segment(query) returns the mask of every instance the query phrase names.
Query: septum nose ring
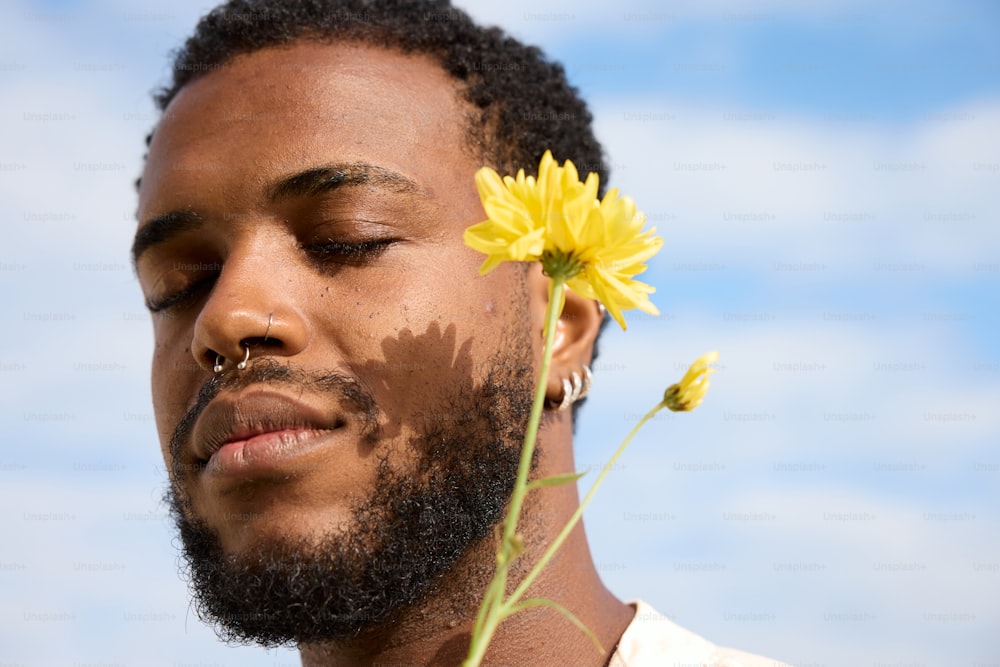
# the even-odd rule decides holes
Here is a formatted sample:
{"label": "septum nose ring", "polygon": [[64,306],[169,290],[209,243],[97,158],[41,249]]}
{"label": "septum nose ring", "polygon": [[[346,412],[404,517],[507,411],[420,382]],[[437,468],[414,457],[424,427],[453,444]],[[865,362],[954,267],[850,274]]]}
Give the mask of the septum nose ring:
{"label": "septum nose ring", "polygon": [[[243,370],[246,368],[250,355],[250,348],[249,344],[244,343],[245,351],[245,355],[243,360],[237,364],[237,370]],[[225,357],[216,353],[215,365],[213,367],[213,371],[216,373],[220,373],[224,369]],[[263,339],[265,343],[268,339],[270,329],[273,323],[273,311],[269,316],[268,322]]]}
{"label": "septum nose ring", "polygon": [[[213,370],[215,373],[219,373],[223,371],[225,360],[224,356],[216,354],[216,361]],[[236,365],[237,369],[242,370],[246,368],[250,354],[250,349],[249,345],[245,345],[245,358]]]}
{"label": "septum nose ring", "polygon": [[245,345],[245,356],[243,360],[237,364],[237,369],[242,370],[246,368],[247,364],[250,354],[250,349],[249,345]]}

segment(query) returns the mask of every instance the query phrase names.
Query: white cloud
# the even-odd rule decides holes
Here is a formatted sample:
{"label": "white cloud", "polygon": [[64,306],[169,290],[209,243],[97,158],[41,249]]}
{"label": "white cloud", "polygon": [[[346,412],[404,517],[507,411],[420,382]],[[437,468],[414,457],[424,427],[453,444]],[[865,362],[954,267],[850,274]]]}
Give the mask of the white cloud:
{"label": "white cloud", "polygon": [[[716,457],[737,462],[764,456],[776,461],[820,460],[831,465],[846,462],[922,462],[929,466],[929,475],[950,469],[952,461],[972,465],[972,458],[984,456],[1000,431],[1000,418],[990,406],[1000,400],[995,381],[996,372],[970,373],[957,382],[954,369],[976,365],[976,352],[960,344],[959,337],[891,322],[840,323],[798,319],[782,310],[774,311],[770,322],[724,322],[720,328],[701,313],[677,312],[676,319],[622,334],[609,331],[597,363],[591,403],[582,415],[589,428],[580,431],[589,447],[593,428],[616,438],[615,424],[621,430],[654,403],[668,384],[677,380],[690,361],[708,349],[719,349],[722,355],[706,403],[693,414],[660,419],[666,437],[681,428],[680,444],[688,434],[696,438],[695,447],[707,447]],[[674,448],[656,457],[668,461],[686,458]],[[943,438],[951,444],[946,449],[939,446]],[[852,445],[837,447],[845,437]]]}
{"label": "white cloud", "polygon": [[594,0],[550,0],[543,4],[526,0],[499,3],[488,0],[459,0],[455,3],[481,23],[499,25],[519,38],[542,44],[546,44],[590,33],[606,35],[631,36],[660,33],[665,28],[675,28],[689,22],[704,20],[732,24],[758,24],[789,17],[838,22],[848,21],[869,23],[876,20],[875,15],[855,10],[866,5],[857,1],[833,1],[801,3],[790,0],[765,0],[751,5],[733,0],[685,0],[666,4],[652,0],[627,0],[611,3]]}
{"label": "white cloud", "polygon": [[[877,654],[947,665],[946,653],[922,640],[927,634],[985,636],[996,612],[995,596],[1000,582],[995,555],[1000,544],[986,528],[992,520],[916,508],[908,501],[823,486],[730,493],[720,476],[702,475],[697,482],[649,485],[643,501],[633,506],[633,512],[656,508],[677,514],[674,521],[633,521],[608,515],[590,524],[597,562],[620,564],[607,570],[615,591],[649,599],[664,612],[718,641],[748,647],[796,663],[855,664],[861,659],[857,647],[873,635],[881,637],[862,654],[869,659]],[[635,548],[626,565],[618,554],[623,546]]]}
{"label": "white cloud", "polygon": [[825,264],[823,275],[839,281],[860,275],[866,278],[876,264],[924,264],[936,273],[970,273],[975,263],[996,264],[1000,232],[992,222],[1000,213],[995,191],[1000,178],[1000,101],[989,99],[941,110],[912,126],[883,125],[868,119],[811,118],[767,110],[689,106],[667,97],[595,100],[598,130],[609,150],[613,184],[634,197],[667,239],[677,258],[690,255],[756,270],[769,270],[773,262]]}

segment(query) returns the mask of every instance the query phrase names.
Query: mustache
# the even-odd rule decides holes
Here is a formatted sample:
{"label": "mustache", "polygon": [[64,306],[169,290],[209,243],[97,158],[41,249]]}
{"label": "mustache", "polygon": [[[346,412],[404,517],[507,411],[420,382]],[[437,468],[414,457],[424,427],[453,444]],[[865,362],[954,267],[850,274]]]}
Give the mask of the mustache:
{"label": "mustache", "polygon": [[379,410],[373,395],[354,377],[338,372],[311,372],[281,363],[271,358],[261,358],[242,371],[230,370],[213,376],[201,386],[193,404],[179,421],[170,438],[169,449],[175,464],[179,461],[182,448],[192,437],[195,425],[201,415],[214,398],[224,391],[238,391],[253,385],[282,386],[331,397],[341,406],[349,408],[362,423],[362,433],[365,440],[373,441],[378,438],[380,428],[378,418]]}

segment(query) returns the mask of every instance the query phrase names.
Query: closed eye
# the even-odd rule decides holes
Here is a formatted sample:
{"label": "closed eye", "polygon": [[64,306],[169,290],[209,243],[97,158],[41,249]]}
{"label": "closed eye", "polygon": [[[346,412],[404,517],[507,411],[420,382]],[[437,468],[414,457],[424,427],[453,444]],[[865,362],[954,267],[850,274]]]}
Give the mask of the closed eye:
{"label": "closed eye", "polygon": [[159,313],[178,306],[185,304],[209,289],[216,279],[218,275],[212,274],[195,281],[183,289],[174,293],[158,299],[146,299],[146,306],[151,313]]}
{"label": "closed eye", "polygon": [[391,246],[397,242],[395,239],[382,239],[353,243],[338,242],[331,239],[326,241],[301,245],[302,249],[320,263],[358,265],[376,258]]}

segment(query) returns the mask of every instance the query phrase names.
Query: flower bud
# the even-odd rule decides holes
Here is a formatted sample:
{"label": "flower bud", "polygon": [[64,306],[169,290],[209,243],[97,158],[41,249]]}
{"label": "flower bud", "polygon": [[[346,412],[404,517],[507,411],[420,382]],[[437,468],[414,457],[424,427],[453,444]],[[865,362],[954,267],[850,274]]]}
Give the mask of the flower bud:
{"label": "flower bud", "polygon": [[698,358],[689,368],[679,383],[670,385],[664,393],[663,404],[672,411],[691,411],[700,405],[709,387],[709,375],[716,371],[708,365],[717,362],[719,356],[717,351],[712,351]]}

